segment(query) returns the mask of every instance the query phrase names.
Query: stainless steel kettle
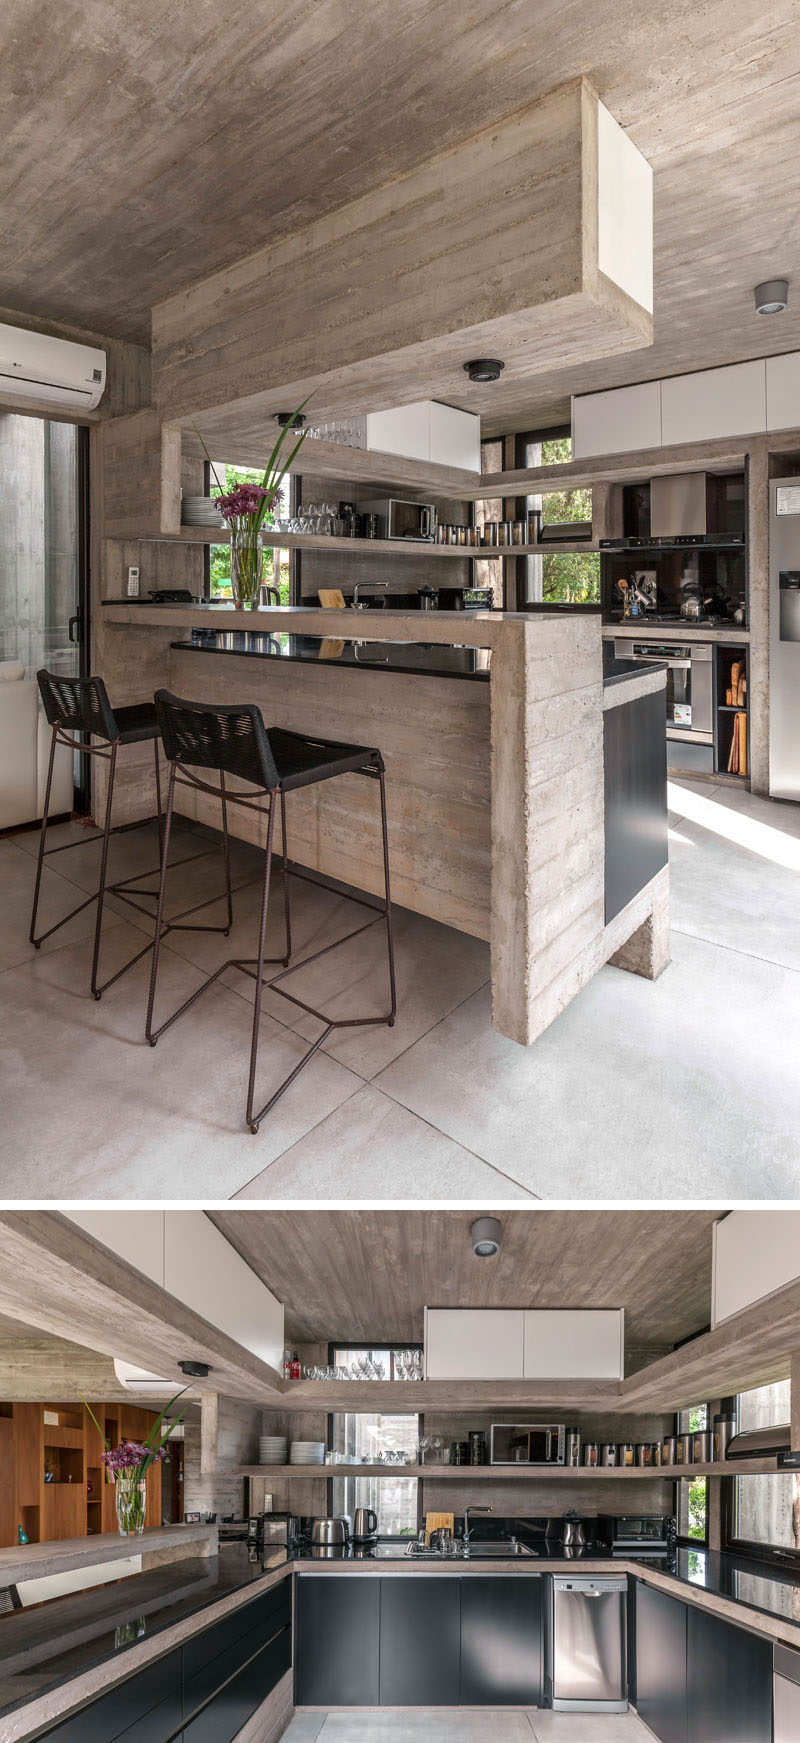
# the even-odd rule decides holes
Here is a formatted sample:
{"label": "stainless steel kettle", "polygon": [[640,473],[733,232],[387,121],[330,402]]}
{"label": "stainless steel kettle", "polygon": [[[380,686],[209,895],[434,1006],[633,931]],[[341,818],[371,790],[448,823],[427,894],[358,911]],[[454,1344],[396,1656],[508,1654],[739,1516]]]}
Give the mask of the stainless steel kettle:
{"label": "stainless steel kettle", "polygon": [[311,1530],[311,1542],[315,1545],[338,1546],[345,1545],[349,1539],[349,1523],[347,1518],[343,1516],[336,1516],[328,1518],[318,1518],[314,1519]]}
{"label": "stainless steel kettle", "polygon": [[376,1513],[371,1508],[357,1508],[354,1513],[353,1520],[353,1541],[362,1542],[374,1538],[378,1531],[378,1521]]}

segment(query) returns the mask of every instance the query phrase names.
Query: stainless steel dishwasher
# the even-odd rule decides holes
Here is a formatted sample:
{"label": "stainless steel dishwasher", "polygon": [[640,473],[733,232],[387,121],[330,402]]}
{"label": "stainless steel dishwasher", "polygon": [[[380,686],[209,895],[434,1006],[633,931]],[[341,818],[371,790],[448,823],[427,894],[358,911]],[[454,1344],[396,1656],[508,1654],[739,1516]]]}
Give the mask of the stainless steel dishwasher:
{"label": "stainless steel dishwasher", "polygon": [[552,1619],[550,1637],[552,1660],[550,1671],[553,1709],[561,1711],[623,1712],[627,1710],[627,1582],[625,1577],[584,1577],[554,1576],[552,1582]]}
{"label": "stainless steel dishwasher", "polygon": [[773,1650],[774,1743],[796,1743],[800,1735],[800,1652],[776,1643]]}

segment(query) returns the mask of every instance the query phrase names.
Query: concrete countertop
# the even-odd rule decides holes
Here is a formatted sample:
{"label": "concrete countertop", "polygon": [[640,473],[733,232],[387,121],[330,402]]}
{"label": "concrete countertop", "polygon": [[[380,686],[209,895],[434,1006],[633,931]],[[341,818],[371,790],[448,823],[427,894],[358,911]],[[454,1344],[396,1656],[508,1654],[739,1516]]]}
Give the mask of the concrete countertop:
{"label": "concrete countertop", "polygon": [[188,1545],[196,1545],[196,1555],[216,1556],[218,1541],[217,1525],[201,1524],[180,1524],[148,1528],[138,1537],[124,1537],[117,1533],[105,1533],[86,1537],[0,1548],[0,1588],[77,1569],[156,1552],[163,1553],[175,1549],[184,1554]]}
{"label": "concrete countertop", "polygon": [[604,640],[612,640],[617,637],[625,637],[656,642],[665,641],[685,642],[695,640],[703,642],[713,641],[728,644],[747,644],[750,640],[750,630],[736,625],[725,626],[705,624],[701,622],[678,620],[656,623],[648,623],[646,618],[635,622],[603,623],[602,633]]}

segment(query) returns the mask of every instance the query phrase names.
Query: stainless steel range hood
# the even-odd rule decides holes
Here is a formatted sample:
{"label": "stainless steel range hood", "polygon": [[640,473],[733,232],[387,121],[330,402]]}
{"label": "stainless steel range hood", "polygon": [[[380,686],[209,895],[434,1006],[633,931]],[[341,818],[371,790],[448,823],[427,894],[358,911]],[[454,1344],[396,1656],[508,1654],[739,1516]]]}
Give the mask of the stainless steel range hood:
{"label": "stainless steel range hood", "polygon": [[730,1438],[726,1452],[726,1460],[732,1460],[773,1456],[789,1450],[791,1443],[791,1433],[789,1424],[754,1429],[738,1433]]}
{"label": "stainless steel range hood", "polygon": [[654,477],[650,483],[651,538],[702,537],[708,532],[706,472],[695,472]]}

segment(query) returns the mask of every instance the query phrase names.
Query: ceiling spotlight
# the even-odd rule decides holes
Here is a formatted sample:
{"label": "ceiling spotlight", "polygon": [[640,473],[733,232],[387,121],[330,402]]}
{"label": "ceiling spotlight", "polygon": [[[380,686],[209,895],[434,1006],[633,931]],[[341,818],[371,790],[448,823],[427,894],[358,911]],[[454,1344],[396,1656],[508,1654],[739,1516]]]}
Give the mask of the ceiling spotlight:
{"label": "ceiling spotlight", "polygon": [[207,1377],[210,1371],[209,1365],[202,1362],[191,1360],[180,1360],[177,1364],[180,1369],[185,1376],[193,1378],[203,1378]]}
{"label": "ceiling spotlight", "polygon": [[504,363],[496,359],[474,359],[466,362],[463,366],[468,375],[471,382],[480,383],[492,382],[497,381],[504,368]]}
{"label": "ceiling spotlight", "polygon": [[755,307],[758,314],[772,314],[783,311],[787,307],[788,297],[788,281],[784,279],[774,279],[769,281],[765,281],[755,287],[754,293]]}
{"label": "ceiling spotlight", "polygon": [[475,1256],[481,1258],[495,1256],[499,1249],[502,1230],[501,1222],[495,1217],[481,1217],[472,1222],[471,1229],[472,1248]]}
{"label": "ceiling spotlight", "polygon": [[281,428],[291,427],[300,429],[306,424],[307,420],[304,414],[297,412],[293,413],[284,411],[278,411],[274,415],[275,420]]}

